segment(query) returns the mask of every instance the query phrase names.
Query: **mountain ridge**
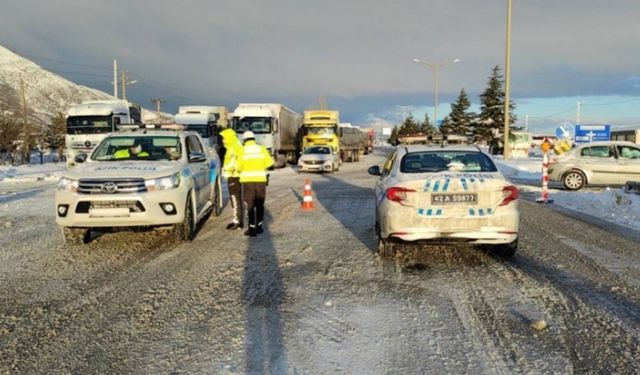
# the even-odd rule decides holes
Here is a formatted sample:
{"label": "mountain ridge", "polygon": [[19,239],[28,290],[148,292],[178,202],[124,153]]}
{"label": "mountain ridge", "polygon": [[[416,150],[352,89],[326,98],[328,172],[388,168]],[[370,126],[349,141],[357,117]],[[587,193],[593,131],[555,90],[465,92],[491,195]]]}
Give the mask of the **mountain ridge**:
{"label": "mountain ridge", "polygon": [[[2,109],[11,112],[22,112],[21,99],[22,84],[24,86],[25,96],[29,112],[44,124],[48,122],[50,118],[61,112],[65,114],[70,106],[86,100],[111,100],[115,97],[100,90],[78,84],[59,75],[49,71],[32,61],[0,45],[0,105]],[[155,112],[143,109],[143,121],[150,120],[156,118]]]}

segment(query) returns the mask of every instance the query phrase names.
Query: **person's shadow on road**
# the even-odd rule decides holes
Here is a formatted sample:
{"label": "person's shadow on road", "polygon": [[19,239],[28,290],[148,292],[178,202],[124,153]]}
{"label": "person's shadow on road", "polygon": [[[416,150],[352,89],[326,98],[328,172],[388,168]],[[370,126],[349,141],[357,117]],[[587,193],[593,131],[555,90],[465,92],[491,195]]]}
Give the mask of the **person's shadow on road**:
{"label": "person's shadow on road", "polygon": [[[286,374],[288,368],[286,351],[283,341],[283,327],[281,307],[284,295],[284,288],[281,273],[278,264],[275,247],[268,227],[266,227],[265,232],[257,236],[248,238],[248,247],[246,252],[242,294],[242,299],[245,306],[245,321],[246,327],[245,350],[245,370],[247,374]],[[272,221],[269,212],[265,210],[265,221],[267,224]]]}

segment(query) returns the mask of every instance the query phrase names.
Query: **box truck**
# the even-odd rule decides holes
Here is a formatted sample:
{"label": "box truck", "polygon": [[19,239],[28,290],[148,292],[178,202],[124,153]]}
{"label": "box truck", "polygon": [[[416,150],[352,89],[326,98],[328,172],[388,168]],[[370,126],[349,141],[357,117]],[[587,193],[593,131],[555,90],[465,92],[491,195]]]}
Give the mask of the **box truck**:
{"label": "box truck", "polygon": [[240,138],[246,130],[252,131],[256,136],[256,142],[266,147],[273,158],[276,167],[283,167],[287,162],[296,163],[299,151],[300,153],[298,134],[302,121],[301,115],[281,104],[240,103],[233,113],[232,127],[237,133]]}

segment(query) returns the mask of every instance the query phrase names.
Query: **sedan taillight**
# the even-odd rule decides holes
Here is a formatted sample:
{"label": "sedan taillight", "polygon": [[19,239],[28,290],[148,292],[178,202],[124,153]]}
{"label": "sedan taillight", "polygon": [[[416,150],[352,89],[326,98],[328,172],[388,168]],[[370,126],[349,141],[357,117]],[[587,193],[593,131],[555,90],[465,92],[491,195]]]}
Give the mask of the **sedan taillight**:
{"label": "sedan taillight", "polygon": [[407,194],[405,193],[411,192],[415,192],[415,190],[402,187],[391,187],[386,190],[386,198],[391,201],[399,203],[404,205],[403,203],[407,198]]}
{"label": "sedan taillight", "polygon": [[502,191],[503,196],[502,201],[499,206],[504,206],[508,204],[513,201],[517,200],[519,197],[519,192],[516,186],[510,185],[509,186],[505,186]]}

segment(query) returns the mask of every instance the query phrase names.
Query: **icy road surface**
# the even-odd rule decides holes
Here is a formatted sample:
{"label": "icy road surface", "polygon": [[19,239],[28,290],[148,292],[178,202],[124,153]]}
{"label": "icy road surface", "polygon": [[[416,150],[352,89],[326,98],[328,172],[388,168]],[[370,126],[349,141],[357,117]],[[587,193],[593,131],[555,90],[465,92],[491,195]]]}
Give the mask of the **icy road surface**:
{"label": "icy road surface", "polygon": [[[356,164],[346,164],[334,175],[297,175],[291,168],[273,172],[267,202],[267,233],[251,240],[223,228],[231,218],[229,210],[204,224],[193,243],[175,245],[164,232],[121,232],[96,235],[85,247],[66,247],[54,221],[53,185],[26,186],[23,193],[11,191],[0,203],[0,373],[24,374],[74,373],[78,374],[165,373],[226,374],[411,374],[640,373],[640,246],[632,241],[527,201],[521,201],[521,249],[513,260],[505,260],[478,249],[433,247],[425,249],[407,247],[395,260],[382,262],[375,253],[372,187],[375,179],[365,173],[368,166],[383,163],[383,154],[373,154]],[[299,208],[304,178],[312,178],[317,209],[306,213]],[[542,320],[548,325],[543,331],[532,328]]]}

